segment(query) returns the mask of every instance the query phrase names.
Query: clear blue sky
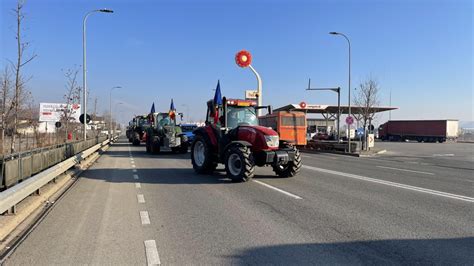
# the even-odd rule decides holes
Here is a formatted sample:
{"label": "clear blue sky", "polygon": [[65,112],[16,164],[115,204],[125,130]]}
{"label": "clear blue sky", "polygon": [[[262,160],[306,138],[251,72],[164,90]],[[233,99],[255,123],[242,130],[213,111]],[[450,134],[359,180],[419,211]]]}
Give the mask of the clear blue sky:
{"label": "clear blue sky", "polygon": [[[389,92],[392,91],[392,105],[401,108],[392,113],[392,119],[437,119],[450,118],[473,121],[473,5],[471,0],[421,1],[363,1],[142,1],[130,0],[88,1],[84,0],[56,1],[28,0],[26,4],[25,39],[32,41],[32,49],[38,56],[24,71],[33,77],[28,84],[37,102],[61,102],[65,83],[61,70],[82,64],[82,18],[87,11],[99,8],[114,9],[114,14],[93,13],[88,22],[88,82],[92,98],[99,97],[99,111],[108,110],[109,88],[118,85],[124,87],[114,91],[114,102],[124,102],[121,122],[127,122],[133,113],[147,113],[154,100],[158,110],[168,111],[170,97],[174,98],[178,111],[187,111],[185,105],[189,106],[191,119],[205,119],[205,101],[211,98],[218,79],[224,96],[242,97],[245,89],[255,89],[255,79],[249,69],[238,68],[234,62],[234,54],[241,49],[248,49],[254,56],[253,66],[261,73],[264,86],[264,103],[277,107],[290,103],[337,104],[336,95],[329,92],[318,93],[304,91],[310,77],[314,86],[341,86],[343,90],[342,103],[347,104],[347,43],[342,37],[329,35],[328,31],[339,31],[348,35],[352,43],[352,88],[371,75],[379,81],[381,88],[380,98],[383,105],[389,105]],[[15,57],[14,20],[11,11],[15,4],[15,0],[2,0],[0,17],[1,41],[0,57],[2,66]],[[382,123],[389,115],[382,115],[377,119]]]}

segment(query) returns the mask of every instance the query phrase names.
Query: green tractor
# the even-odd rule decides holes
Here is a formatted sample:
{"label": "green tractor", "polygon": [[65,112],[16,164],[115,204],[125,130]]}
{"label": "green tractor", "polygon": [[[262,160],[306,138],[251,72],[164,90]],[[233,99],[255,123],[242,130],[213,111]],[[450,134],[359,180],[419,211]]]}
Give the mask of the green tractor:
{"label": "green tractor", "polygon": [[139,146],[142,141],[144,141],[145,134],[146,130],[150,127],[150,123],[147,115],[141,115],[134,117],[130,124],[129,129],[127,136],[128,136],[130,142],[135,146]]}
{"label": "green tractor", "polygon": [[169,113],[153,113],[149,115],[151,119],[151,126],[147,128],[146,135],[146,153],[158,153],[161,151],[169,151],[183,153],[187,153],[189,145],[187,137],[182,131],[180,127],[176,123],[176,118],[174,114],[171,117]]}

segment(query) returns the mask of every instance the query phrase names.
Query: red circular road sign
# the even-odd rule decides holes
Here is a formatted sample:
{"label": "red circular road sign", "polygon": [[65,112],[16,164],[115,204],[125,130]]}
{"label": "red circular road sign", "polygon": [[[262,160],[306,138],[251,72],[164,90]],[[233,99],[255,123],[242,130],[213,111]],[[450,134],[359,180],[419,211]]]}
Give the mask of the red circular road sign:
{"label": "red circular road sign", "polygon": [[300,102],[299,104],[302,109],[305,109],[307,105],[306,104],[305,102]]}
{"label": "red circular road sign", "polygon": [[235,62],[236,60],[237,65],[243,68],[247,67],[251,64],[252,58],[251,53],[245,50],[242,50],[238,52],[235,57]]}
{"label": "red circular road sign", "polygon": [[354,123],[354,118],[352,116],[348,116],[345,121],[346,121],[347,124],[350,125]]}

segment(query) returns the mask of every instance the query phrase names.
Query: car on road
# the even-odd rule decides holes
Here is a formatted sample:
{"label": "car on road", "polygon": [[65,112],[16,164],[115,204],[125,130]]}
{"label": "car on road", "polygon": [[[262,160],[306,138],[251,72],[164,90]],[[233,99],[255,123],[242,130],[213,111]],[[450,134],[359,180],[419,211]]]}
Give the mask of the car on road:
{"label": "car on road", "polygon": [[187,136],[189,144],[190,143],[192,143],[192,140],[193,142],[195,136],[193,132],[194,130],[198,128],[199,127],[195,124],[181,124],[180,126],[183,134],[184,133]]}

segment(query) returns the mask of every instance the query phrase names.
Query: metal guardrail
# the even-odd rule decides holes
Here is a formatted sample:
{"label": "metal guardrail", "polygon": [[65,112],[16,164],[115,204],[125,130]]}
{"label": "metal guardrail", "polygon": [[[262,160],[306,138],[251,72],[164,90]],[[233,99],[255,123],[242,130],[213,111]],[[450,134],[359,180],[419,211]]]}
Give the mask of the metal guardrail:
{"label": "metal guardrail", "polygon": [[98,137],[84,141],[79,141],[30,150],[24,152],[11,154],[0,157],[0,191],[11,187],[26,180],[33,175],[42,171],[93,146],[106,140],[108,138],[104,136],[102,137]]}
{"label": "metal guardrail", "polygon": [[90,155],[110,143],[107,138],[105,141],[98,143],[87,149],[47,169],[4,191],[0,192],[0,214],[14,208],[14,206],[27,197],[55,178],[86,158]]}

